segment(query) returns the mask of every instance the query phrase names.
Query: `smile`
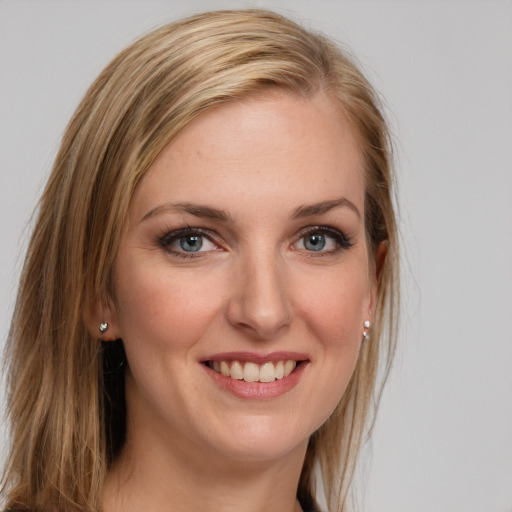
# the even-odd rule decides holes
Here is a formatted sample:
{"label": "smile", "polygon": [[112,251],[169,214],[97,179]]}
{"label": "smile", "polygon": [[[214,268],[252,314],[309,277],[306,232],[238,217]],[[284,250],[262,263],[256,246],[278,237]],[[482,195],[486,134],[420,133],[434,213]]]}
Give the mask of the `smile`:
{"label": "smile", "polygon": [[212,355],[201,360],[202,366],[220,389],[234,395],[239,398],[253,400],[264,400],[277,398],[289,392],[298,385],[308,368],[310,361],[309,355],[305,353],[283,351],[264,354],[252,352],[242,352],[239,351]]}
{"label": "smile", "polygon": [[268,383],[288,377],[295,369],[298,362],[290,359],[271,362],[266,362],[259,364],[249,361],[245,362],[236,360],[206,361],[207,366],[216,372],[232,379],[241,380],[248,382],[255,382]]}

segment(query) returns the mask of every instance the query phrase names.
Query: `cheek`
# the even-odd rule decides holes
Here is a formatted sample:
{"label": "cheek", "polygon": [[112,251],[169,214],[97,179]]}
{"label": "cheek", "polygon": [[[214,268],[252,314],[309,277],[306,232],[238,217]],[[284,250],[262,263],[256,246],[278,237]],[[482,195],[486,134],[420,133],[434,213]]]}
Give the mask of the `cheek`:
{"label": "cheek", "polygon": [[315,290],[315,299],[304,297],[301,315],[323,348],[316,353],[315,368],[316,373],[315,386],[310,401],[312,405],[312,417],[316,422],[310,426],[313,432],[327,420],[341,400],[352,376],[357,362],[362,338],[364,309],[367,297],[367,283],[365,279],[346,279],[339,275],[339,278],[316,284],[310,291]]}
{"label": "cheek", "polygon": [[304,317],[311,328],[315,330],[323,343],[331,349],[336,351],[347,349],[346,345],[358,344],[362,336],[364,312],[368,301],[368,284],[363,273],[349,274],[341,273],[329,275],[329,279],[314,279],[309,281],[307,288],[307,293],[303,292],[298,296],[300,315]]}
{"label": "cheek", "polygon": [[118,275],[123,277],[116,282],[116,293],[119,298],[116,307],[121,336],[125,340],[125,344],[144,343],[146,350],[150,346],[159,347],[163,350],[178,350],[189,347],[200,337],[211,321],[217,308],[218,299],[214,291],[219,288],[213,282],[206,285],[203,278],[190,279],[190,276],[182,276],[177,272],[170,272],[169,267],[162,266],[157,269],[125,264],[119,265]]}

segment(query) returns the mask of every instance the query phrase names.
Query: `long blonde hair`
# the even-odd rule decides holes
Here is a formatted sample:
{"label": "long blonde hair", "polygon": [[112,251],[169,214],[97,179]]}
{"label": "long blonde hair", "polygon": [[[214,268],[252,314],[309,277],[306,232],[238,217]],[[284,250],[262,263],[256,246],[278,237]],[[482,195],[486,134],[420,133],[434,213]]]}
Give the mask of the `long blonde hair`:
{"label": "long blonde hair", "polygon": [[28,248],[6,351],[8,367],[8,411],[11,427],[11,448],[2,483],[9,509],[37,511],[100,511],[103,479],[124,442],[124,392],[122,343],[105,348],[85,329],[84,308],[95,299],[114,295],[113,268],[129,202],[138,183],[158,154],[190,121],[211,107],[274,88],[305,96],[322,90],[339,106],[357,134],[365,160],[366,204],[366,231],[373,258],[380,242],[387,242],[387,255],[380,275],[377,306],[371,342],[363,344],[351,382],[335,412],[311,438],[297,493],[302,502],[313,504],[316,491],[313,468],[319,464],[330,510],[343,511],[358,452],[374,417],[380,391],[378,375],[387,375],[395,345],[398,280],[398,258],[396,224],[393,206],[388,132],[374,91],[353,62],[324,36],[309,31],[275,13],[259,10],[209,12],[161,27],[138,40],[115,58],[91,86],[68,125],[50,177],[39,205],[38,218]]}

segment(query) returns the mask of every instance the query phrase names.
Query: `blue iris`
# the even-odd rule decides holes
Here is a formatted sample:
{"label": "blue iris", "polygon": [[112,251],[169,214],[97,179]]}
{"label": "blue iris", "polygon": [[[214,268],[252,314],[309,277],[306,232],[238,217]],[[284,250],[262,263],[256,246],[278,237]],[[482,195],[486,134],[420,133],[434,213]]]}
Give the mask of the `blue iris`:
{"label": "blue iris", "polygon": [[183,251],[190,252],[195,252],[199,251],[202,247],[203,243],[203,237],[199,235],[191,235],[184,237],[179,238],[179,245]]}
{"label": "blue iris", "polygon": [[324,249],[326,244],[326,240],[324,235],[320,233],[314,233],[316,234],[307,235],[304,239],[304,245],[307,250],[314,251],[319,251]]}

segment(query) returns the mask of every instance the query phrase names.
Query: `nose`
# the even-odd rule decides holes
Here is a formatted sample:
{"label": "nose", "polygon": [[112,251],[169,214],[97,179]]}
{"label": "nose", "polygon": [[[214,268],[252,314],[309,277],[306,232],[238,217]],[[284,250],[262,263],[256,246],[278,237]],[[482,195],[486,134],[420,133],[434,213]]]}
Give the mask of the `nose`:
{"label": "nose", "polygon": [[260,256],[250,257],[241,263],[235,273],[232,291],[227,310],[228,321],[234,326],[247,332],[255,339],[272,339],[282,333],[291,323],[293,319],[293,307],[285,265],[274,254],[267,257]]}

